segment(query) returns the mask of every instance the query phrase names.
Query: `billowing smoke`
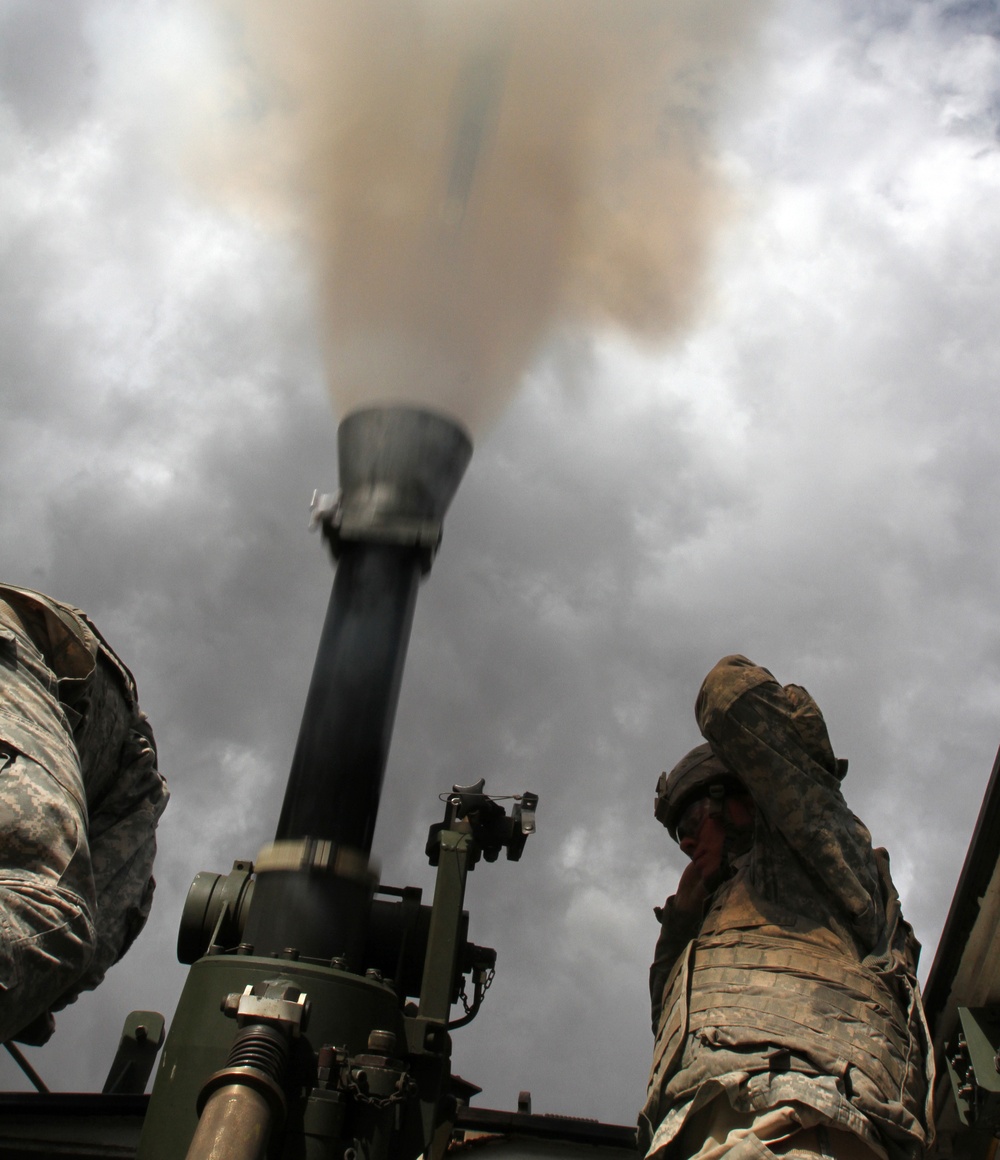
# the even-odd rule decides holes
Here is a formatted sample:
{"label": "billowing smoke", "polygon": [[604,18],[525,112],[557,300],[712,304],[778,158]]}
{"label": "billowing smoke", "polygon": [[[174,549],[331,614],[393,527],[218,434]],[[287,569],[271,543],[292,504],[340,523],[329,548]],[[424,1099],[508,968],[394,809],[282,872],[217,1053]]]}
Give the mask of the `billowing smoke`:
{"label": "billowing smoke", "polygon": [[281,0],[220,0],[239,39],[243,71],[238,132],[231,120],[225,166],[227,185],[294,216],[315,266],[334,403],[340,412],[368,402],[411,401],[445,410],[477,431],[499,412],[544,338],[560,325],[614,324],[653,338],[666,336],[689,321],[696,308],[712,232],[725,211],[725,196],[713,159],[711,133],[722,80],[758,22],[762,0]]}

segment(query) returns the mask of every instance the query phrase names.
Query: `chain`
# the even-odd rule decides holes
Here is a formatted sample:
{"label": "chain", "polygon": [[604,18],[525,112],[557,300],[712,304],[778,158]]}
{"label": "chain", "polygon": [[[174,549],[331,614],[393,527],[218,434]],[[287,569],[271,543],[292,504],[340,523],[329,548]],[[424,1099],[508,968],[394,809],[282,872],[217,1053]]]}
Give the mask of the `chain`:
{"label": "chain", "polygon": [[410,1075],[402,1074],[397,1082],[395,1091],[384,1097],[375,1096],[363,1091],[359,1085],[352,1079],[348,1079],[344,1085],[346,1091],[355,1097],[359,1102],[364,1103],[376,1108],[385,1108],[397,1103],[403,1102],[417,1091],[417,1085]]}
{"label": "chain", "polygon": [[[459,997],[461,1001],[466,1015],[470,1015],[474,1006],[469,1003],[465,985],[465,976],[461,975]],[[480,997],[480,1003],[491,986],[495,976],[495,967],[491,967],[486,975],[485,979],[481,986]]]}
{"label": "chain", "polygon": [[465,976],[461,975],[460,982],[459,999],[461,1000],[464,1011],[466,1015],[470,1014],[472,1008],[468,1001],[468,998],[465,986]]}

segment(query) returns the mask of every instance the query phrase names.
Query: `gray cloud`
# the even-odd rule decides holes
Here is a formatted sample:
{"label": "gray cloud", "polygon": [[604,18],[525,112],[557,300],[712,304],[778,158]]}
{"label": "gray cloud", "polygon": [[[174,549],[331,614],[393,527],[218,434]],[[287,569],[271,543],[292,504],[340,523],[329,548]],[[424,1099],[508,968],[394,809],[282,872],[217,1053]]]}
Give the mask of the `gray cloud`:
{"label": "gray cloud", "polygon": [[[851,759],[848,799],[886,845],[929,964],[998,741],[1000,622],[996,609],[998,488],[991,437],[997,418],[996,44],[983,6],[932,4],[834,5],[795,0],[774,11],[758,64],[735,81],[718,139],[736,203],[715,251],[712,298],[699,323],[671,348],[635,347],[611,331],[559,334],[527,377],[520,398],[479,445],[448,519],[442,550],[419,602],[376,842],[386,882],[432,885],[420,851],[443,789],[484,775],[496,791],[538,790],[539,828],[520,864],[477,867],[469,888],[473,940],[499,948],[498,975],[478,1022],[456,1036],[456,1069],[486,1087],[482,1105],[512,1107],[520,1087],[534,1090],[536,1109],[629,1122],[640,1102],[649,1052],[644,975],[655,933],[651,914],[683,867],[649,811],[656,774],[698,739],[691,710],[700,679],[719,656],[738,649],[810,688],[826,711],[835,747]],[[164,167],[162,100],[180,60],[210,61],[204,16],[183,2],[126,7],[94,0],[55,29],[50,5],[6,5],[3,18],[40,59],[37,77],[4,71],[0,147],[6,168],[1,296],[0,572],[85,606],[134,668],[175,794],[162,826],[158,900],[150,928],[102,988],[60,1016],[56,1041],[32,1059],[52,1083],[90,1088],[111,1057],[124,1013],[135,1005],[172,1010],[185,973],[172,959],[181,900],[193,873],[252,855],[272,834],[333,571],[323,547],[304,530],[309,492],[335,484],[334,440],[307,280],[289,242],[208,202]],[[53,78],[58,71],[79,87],[69,104]]]}
{"label": "gray cloud", "polygon": [[92,79],[97,66],[86,34],[85,23],[87,4],[76,0],[56,5],[36,5],[27,0],[7,0],[0,14],[0,85],[4,91],[6,108],[27,132],[44,141],[71,128],[86,114],[92,98]]}

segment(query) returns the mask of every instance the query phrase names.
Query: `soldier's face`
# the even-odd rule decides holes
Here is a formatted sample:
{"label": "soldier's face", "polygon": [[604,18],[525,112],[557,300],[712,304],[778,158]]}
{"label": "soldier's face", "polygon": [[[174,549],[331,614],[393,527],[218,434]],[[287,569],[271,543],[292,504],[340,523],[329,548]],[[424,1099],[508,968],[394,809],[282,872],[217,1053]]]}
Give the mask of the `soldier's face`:
{"label": "soldier's face", "polygon": [[[725,825],[719,815],[710,811],[708,797],[695,801],[686,809],[679,820],[677,829],[680,849],[688,856],[704,881],[708,882],[714,875],[718,874],[722,866],[726,839]],[[742,796],[727,796],[725,806],[730,822],[738,827],[745,827],[753,824],[754,810],[752,799]]]}
{"label": "soldier's face", "polygon": [[680,848],[694,865],[703,880],[707,880],[719,872],[722,864],[725,841],[725,830],[721,819],[716,815],[705,813],[693,834],[689,833],[680,840]]}

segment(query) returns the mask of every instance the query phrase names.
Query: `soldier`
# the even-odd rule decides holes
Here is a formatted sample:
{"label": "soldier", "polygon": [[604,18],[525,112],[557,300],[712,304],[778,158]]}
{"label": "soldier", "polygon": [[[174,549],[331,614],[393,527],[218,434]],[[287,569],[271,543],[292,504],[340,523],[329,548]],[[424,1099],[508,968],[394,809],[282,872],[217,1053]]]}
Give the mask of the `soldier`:
{"label": "soldier", "polygon": [[649,1157],[745,1160],[752,1157],[834,1157],[838,1160],[918,1160],[932,1141],[932,1055],[915,976],[919,946],[901,914],[885,851],[872,849],[869,831],[848,809],[840,789],[848,763],[835,759],[821,711],[803,687],[779,685],[770,673],[741,656],[729,656],[709,672],[696,701],[697,722],[707,743],[691,751],[658,785],[656,815],[691,860],[674,895],[657,914],[662,926],[650,975],[655,1048],[645,1107],[640,1118],[640,1142]]}
{"label": "soldier", "polygon": [[124,954],[145,922],[152,898],[156,824],[169,796],[157,768],[155,744],[147,718],[139,709],[133,677],[82,612],[35,592],[0,584],[0,1041],[44,1042],[54,1030],[53,1013],[99,983],[107,969]]}

